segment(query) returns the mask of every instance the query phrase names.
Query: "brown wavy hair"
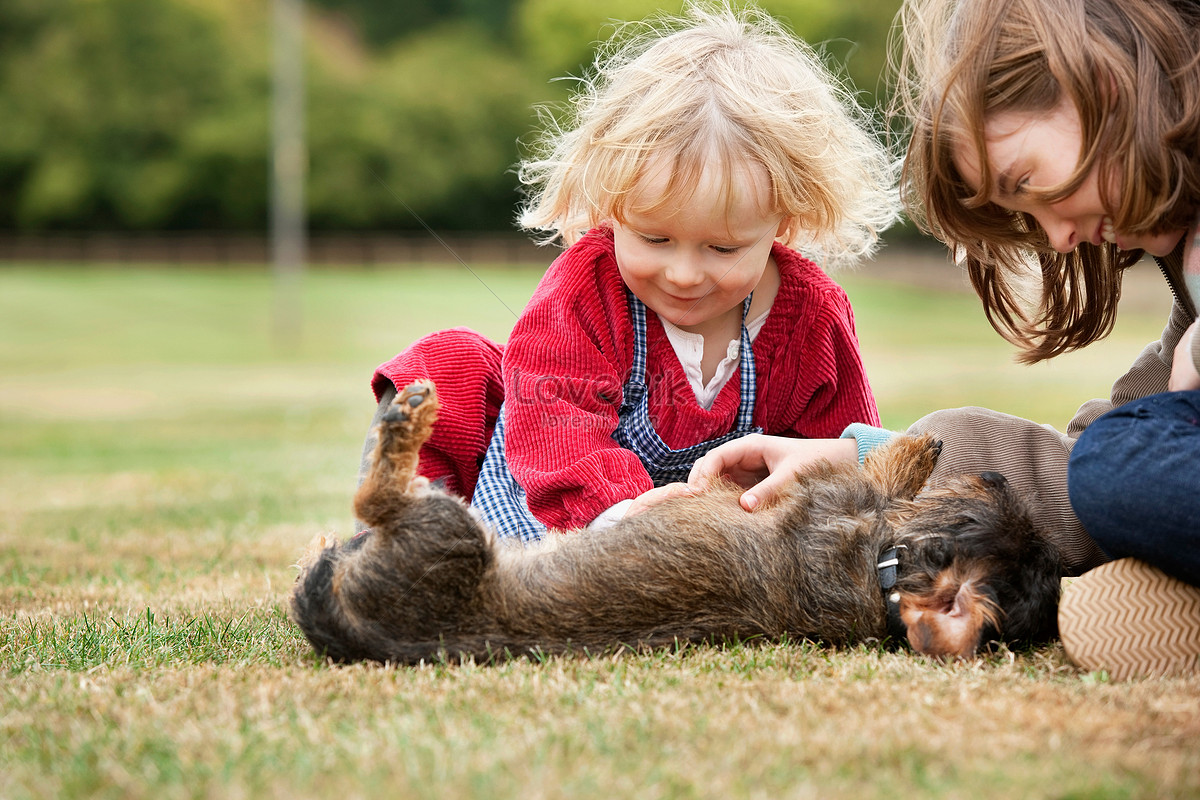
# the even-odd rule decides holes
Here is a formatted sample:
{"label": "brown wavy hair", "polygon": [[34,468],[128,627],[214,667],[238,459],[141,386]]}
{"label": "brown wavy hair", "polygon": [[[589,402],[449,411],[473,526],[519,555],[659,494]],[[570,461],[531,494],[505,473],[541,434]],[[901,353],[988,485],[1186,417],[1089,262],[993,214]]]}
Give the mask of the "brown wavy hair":
{"label": "brown wavy hair", "polygon": [[[1101,200],[1119,230],[1140,234],[1190,227],[1200,195],[1200,4],[1183,0],[906,0],[897,19],[901,46],[895,71],[897,83],[890,115],[910,134],[900,186],[906,209],[920,228],[947,244],[965,267],[993,328],[1021,349],[1018,360],[1032,363],[1083,347],[1111,332],[1121,289],[1121,271],[1140,259],[1142,251],[1121,251],[1111,244],[1082,244],[1068,254],[1057,253],[1033,217],[989,203],[995,181],[987,163],[983,125],[990,116],[1004,112],[1050,112],[1069,99],[1079,112],[1083,145],[1079,163],[1066,182],[1034,196],[1051,203],[1072,195],[1094,168],[1121,186],[1119,201],[1113,205],[1106,189],[1113,181],[1099,180]],[[953,154],[962,147],[973,147],[982,171],[981,186],[973,190],[955,168]],[[1023,289],[1040,278],[1040,299],[1026,302]]]}

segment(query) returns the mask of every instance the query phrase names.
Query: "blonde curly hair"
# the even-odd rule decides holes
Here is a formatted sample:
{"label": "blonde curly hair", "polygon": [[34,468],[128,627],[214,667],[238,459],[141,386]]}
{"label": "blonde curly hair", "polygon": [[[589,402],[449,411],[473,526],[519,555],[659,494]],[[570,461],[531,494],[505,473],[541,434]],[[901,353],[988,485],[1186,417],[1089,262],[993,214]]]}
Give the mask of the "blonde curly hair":
{"label": "blonde curly hair", "polygon": [[727,203],[734,195],[730,186],[751,165],[761,165],[769,178],[770,207],[763,212],[782,216],[788,222],[779,240],[830,266],[846,266],[875,251],[881,233],[898,218],[899,200],[895,189],[897,162],[886,149],[871,120],[810,47],[759,8],[690,3],[681,17],[663,17],[619,26],[616,35],[600,48],[591,73],[583,79],[569,106],[565,125],[544,112],[544,129],[517,173],[529,196],[518,219],[522,227],[569,246],[588,230],[609,220],[621,223],[650,160],[671,159],[671,173],[661,204],[687,200],[705,172],[715,169]]}

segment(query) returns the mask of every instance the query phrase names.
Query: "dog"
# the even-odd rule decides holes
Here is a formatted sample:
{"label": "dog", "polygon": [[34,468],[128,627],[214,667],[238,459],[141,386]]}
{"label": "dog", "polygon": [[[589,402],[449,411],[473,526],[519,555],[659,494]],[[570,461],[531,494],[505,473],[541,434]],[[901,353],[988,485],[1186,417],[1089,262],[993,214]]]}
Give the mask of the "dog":
{"label": "dog", "polygon": [[401,391],[381,422],[369,471],[355,494],[355,511],[370,529],[343,544],[318,536],[302,557],[288,612],[317,653],[340,663],[364,660],[402,664],[470,659],[485,662],[517,656],[653,648],[685,643],[791,637],[840,646],[860,642],[907,642],[915,652],[942,657],[972,658],[989,641],[1035,643],[1055,638],[1061,564],[1057,551],[1034,527],[1022,502],[1002,476],[986,472],[922,492],[941,446],[928,437],[901,437],[868,457],[864,466],[823,464],[796,479],[784,499],[750,513],[738,506],[739,487],[725,481],[696,496],[670,499],[602,531],[553,532],[532,547],[501,545],[463,501],[416,477],[419,450],[436,419],[438,406],[434,384],[420,381]]}

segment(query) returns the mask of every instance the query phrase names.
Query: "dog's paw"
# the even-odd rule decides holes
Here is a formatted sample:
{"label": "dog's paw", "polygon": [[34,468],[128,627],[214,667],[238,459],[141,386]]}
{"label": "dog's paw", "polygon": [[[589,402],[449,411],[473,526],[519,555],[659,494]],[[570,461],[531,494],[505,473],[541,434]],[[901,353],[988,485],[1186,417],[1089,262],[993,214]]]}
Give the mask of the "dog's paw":
{"label": "dog's paw", "polygon": [[942,443],[927,433],[917,436],[901,435],[894,438],[887,444],[868,455],[864,464],[864,475],[886,496],[901,499],[910,499],[920,491],[932,472],[941,453]]}
{"label": "dog's paw", "polygon": [[901,435],[892,440],[891,445],[894,449],[892,456],[903,461],[910,462],[913,469],[927,471],[932,469],[942,450],[942,442],[927,433],[917,435]]}
{"label": "dog's paw", "polygon": [[437,415],[438,407],[436,388],[431,381],[417,381],[403,388],[381,418],[381,438],[386,440],[388,451],[416,449],[427,439]]}
{"label": "dog's paw", "polygon": [[431,381],[419,381],[408,385],[395,398],[382,419],[386,422],[404,422],[410,420],[410,415],[416,412],[430,401],[436,402],[436,389]]}

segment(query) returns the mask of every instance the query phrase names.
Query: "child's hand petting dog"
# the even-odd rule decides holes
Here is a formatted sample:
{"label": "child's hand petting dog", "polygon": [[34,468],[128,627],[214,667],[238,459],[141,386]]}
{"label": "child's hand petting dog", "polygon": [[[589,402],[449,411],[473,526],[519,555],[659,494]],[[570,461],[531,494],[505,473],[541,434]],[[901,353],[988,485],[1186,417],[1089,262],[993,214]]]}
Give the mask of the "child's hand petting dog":
{"label": "child's hand petting dog", "polygon": [[689,476],[688,484],[697,489],[705,487],[722,475],[747,490],[741,495],[740,504],[747,512],[771,504],[781,499],[794,483],[798,474],[807,474],[818,462],[851,463],[857,460],[857,448],[854,439],[798,439],[751,434],[718,446],[696,461]]}

